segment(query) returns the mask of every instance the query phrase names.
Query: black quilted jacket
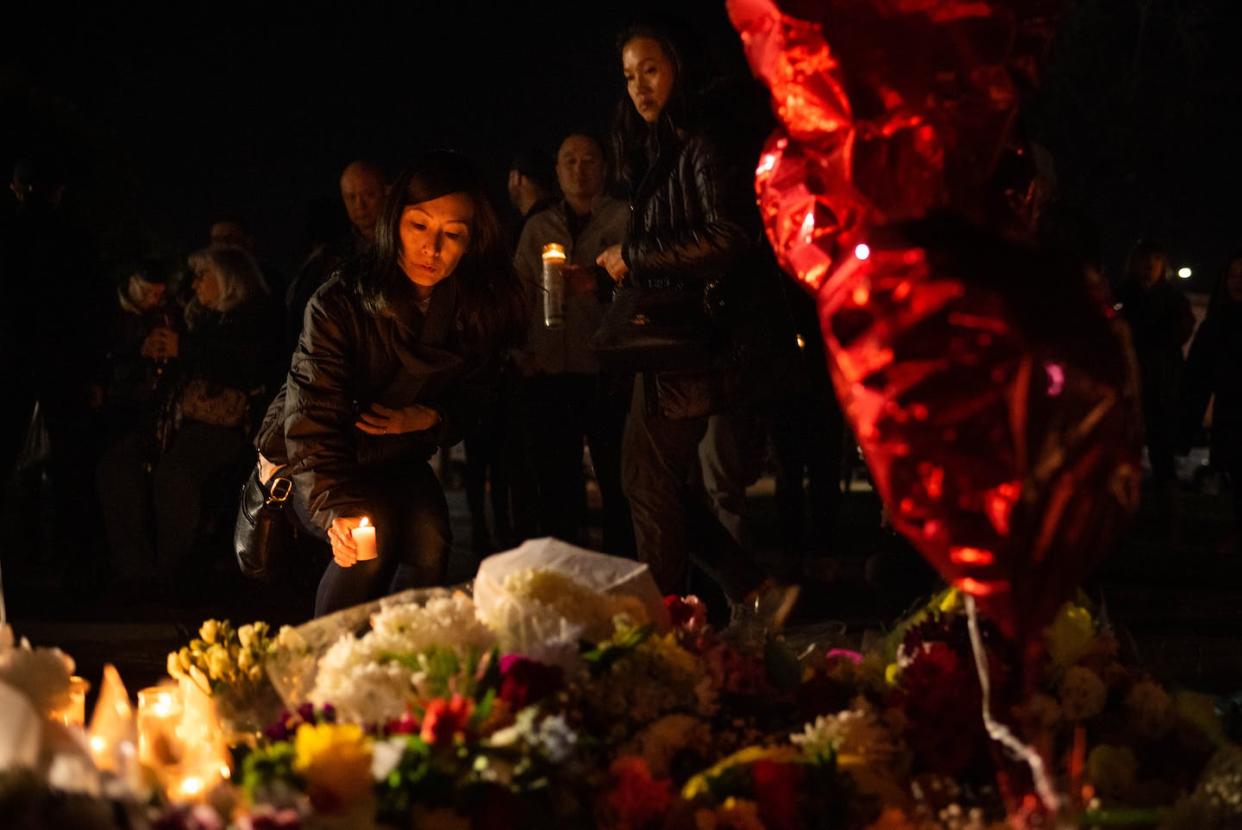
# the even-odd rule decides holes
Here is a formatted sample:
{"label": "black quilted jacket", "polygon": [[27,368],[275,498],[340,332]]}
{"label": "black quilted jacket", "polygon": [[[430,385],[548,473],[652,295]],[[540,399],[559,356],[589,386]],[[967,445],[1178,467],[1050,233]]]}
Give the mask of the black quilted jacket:
{"label": "black quilted jacket", "polygon": [[754,237],[751,216],[755,213],[753,192],[748,187],[750,178],[700,133],[692,133],[661,148],[650,169],[638,184],[631,198],[632,213],[623,246],[623,257],[629,267],[632,280],[641,286],[701,288],[705,282],[722,279],[739,269],[753,247]]}
{"label": "black quilted jacket", "polygon": [[[308,302],[304,325],[284,388],[269,409],[256,441],[257,449],[273,462],[290,465],[297,497],[304,498],[315,523],[326,530],[337,516],[355,515],[367,509],[357,486],[376,467],[393,463],[423,463],[437,448],[458,442],[494,393],[494,372],[489,363],[466,354],[457,331],[457,295],[452,278],[435,287],[426,315],[420,312],[412,289],[402,284],[385,312],[375,316],[364,309],[353,282],[338,276],[328,281]],[[418,404],[438,409],[441,421],[432,430],[395,436],[368,436],[354,426],[359,414],[376,402],[395,408]]]}

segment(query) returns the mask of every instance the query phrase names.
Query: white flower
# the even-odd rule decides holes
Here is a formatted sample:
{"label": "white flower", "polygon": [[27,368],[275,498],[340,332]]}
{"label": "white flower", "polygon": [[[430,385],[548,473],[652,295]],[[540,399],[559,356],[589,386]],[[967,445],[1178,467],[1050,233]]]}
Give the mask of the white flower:
{"label": "white flower", "polygon": [[520,711],[511,726],[495,731],[487,740],[488,745],[499,748],[509,748],[523,743],[555,765],[561,763],[571,756],[578,741],[578,736],[562,715],[558,714],[539,719],[539,707],[531,706]]}
{"label": "white flower", "polygon": [[397,766],[404,755],[408,740],[403,736],[395,736],[382,741],[375,742],[372,747],[372,776],[375,781],[383,781]]}
{"label": "white flower", "polygon": [[790,735],[791,742],[800,747],[807,756],[814,758],[829,754],[857,756],[868,763],[886,763],[896,754],[897,748],[890,732],[881,722],[872,707],[865,700],[855,700],[854,708],[842,711],[834,715],[819,716],[814,723],[807,725],[802,733]]}
{"label": "white flower", "polygon": [[377,651],[387,651],[399,653],[418,653],[433,647],[449,647],[464,651],[472,649],[485,650],[494,645],[495,636],[478,618],[473,600],[460,592],[448,597],[435,597],[422,606],[415,603],[404,603],[386,607],[371,617],[372,631],[365,635],[374,641]]}
{"label": "white flower", "polygon": [[559,764],[571,757],[578,740],[577,734],[570,726],[562,715],[556,714],[543,719],[539,724],[534,743],[536,747],[547,760],[554,764]]}
{"label": "white flower", "polygon": [[379,663],[365,638],[360,640],[346,633],[320,659],[314,688],[308,698],[317,706],[332,704],[343,721],[366,724],[379,724],[400,716],[413,695],[412,671],[396,662]]}
{"label": "white flower", "polygon": [[14,636],[9,625],[0,625],[0,682],[4,682],[22,692],[28,699],[37,713],[46,714],[59,708],[67,701],[70,679],[74,670],[74,660],[56,648],[32,648],[29,642],[23,638],[18,646],[14,646]]}
{"label": "white flower", "polygon": [[[319,659],[315,684],[309,698],[315,705],[333,704],[343,721],[365,724],[380,724],[399,716],[418,698],[431,696],[432,691],[424,686],[427,680],[425,652],[436,647],[453,649],[461,656],[491,648],[495,639],[491,631],[478,620],[473,600],[458,592],[450,597],[437,597],[422,605],[407,602],[387,606],[371,617],[372,629],[360,638],[350,633],[343,634]],[[401,661],[386,659],[397,655],[403,657]]]}

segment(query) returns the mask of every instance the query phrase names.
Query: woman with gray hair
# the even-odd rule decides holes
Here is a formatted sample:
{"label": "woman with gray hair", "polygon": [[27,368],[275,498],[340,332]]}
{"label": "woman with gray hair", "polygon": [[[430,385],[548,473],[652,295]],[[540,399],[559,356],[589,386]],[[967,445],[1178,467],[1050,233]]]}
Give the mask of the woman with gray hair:
{"label": "woman with gray hair", "polygon": [[249,441],[255,426],[283,377],[282,328],[257,264],[249,253],[237,247],[213,245],[189,256],[194,296],[186,308],[184,334],[163,326],[152,331],[143,346],[143,354],[166,364],[172,390],[161,433],[164,450],[154,469],[153,494],[156,533],[153,545],[150,539],[130,540],[136,548],[123,559],[144,563],[143,571],[169,589],[204,583],[199,577],[213,563],[192,560],[201,517],[214,491],[232,494],[241,480],[224,481],[233,469],[243,470],[250,458]]}

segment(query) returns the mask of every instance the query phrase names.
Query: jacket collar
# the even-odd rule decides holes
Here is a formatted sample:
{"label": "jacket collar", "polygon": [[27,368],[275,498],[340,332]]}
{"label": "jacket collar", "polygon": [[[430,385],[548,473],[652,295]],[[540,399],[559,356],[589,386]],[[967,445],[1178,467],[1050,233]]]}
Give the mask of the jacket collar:
{"label": "jacket collar", "polygon": [[636,188],[632,201],[634,205],[643,204],[664,181],[675,164],[684,140],[678,135],[676,130],[670,127],[666,129],[653,128],[649,137],[651,150],[654,160]]}
{"label": "jacket collar", "polygon": [[403,277],[397,283],[385,313],[396,322],[409,342],[431,345],[440,345],[448,339],[452,330],[456,314],[457,296],[456,278],[452,277],[447,278],[434,287],[426,314],[419,310],[417,293],[411,283]]}

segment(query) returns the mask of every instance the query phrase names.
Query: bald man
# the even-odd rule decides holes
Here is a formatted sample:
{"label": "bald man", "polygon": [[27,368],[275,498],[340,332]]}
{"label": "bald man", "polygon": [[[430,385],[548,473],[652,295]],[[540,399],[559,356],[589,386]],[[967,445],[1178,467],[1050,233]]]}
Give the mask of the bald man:
{"label": "bald man", "polygon": [[365,160],[354,160],[344,170],[340,178],[340,192],[351,226],[351,232],[343,239],[321,245],[303,265],[290,287],[285,298],[287,310],[287,351],[291,354],[301,333],[306,305],[313,294],[332,274],[342,262],[365,249],[374,241],[376,226],[387,190],[387,184],[381,169],[373,163]]}
{"label": "bald man", "polygon": [[350,220],[357,234],[369,242],[374,240],[376,223],[382,208],[386,187],[384,176],[376,166],[364,160],[357,160],[348,165],[343,172],[340,181],[340,192]]}

